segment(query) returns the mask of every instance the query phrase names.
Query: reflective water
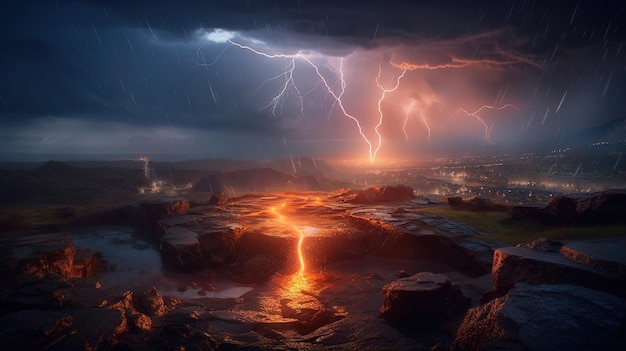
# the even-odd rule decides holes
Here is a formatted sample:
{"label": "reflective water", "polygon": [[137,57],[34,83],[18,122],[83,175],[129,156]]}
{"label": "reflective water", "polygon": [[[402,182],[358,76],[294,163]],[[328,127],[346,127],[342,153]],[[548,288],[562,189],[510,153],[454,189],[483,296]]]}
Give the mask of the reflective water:
{"label": "reflective water", "polygon": [[151,285],[156,287],[162,294],[182,298],[212,297],[217,298],[236,298],[252,290],[253,288],[222,280],[218,281],[203,281],[202,276],[178,276],[163,273],[161,259],[156,245],[157,241],[149,236],[158,234],[140,231],[133,228],[122,227],[102,228],[79,232],[73,234],[74,245],[78,248],[90,249],[101,254],[106,263],[106,268],[97,275],[102,287],[125,286],[140,286]]}

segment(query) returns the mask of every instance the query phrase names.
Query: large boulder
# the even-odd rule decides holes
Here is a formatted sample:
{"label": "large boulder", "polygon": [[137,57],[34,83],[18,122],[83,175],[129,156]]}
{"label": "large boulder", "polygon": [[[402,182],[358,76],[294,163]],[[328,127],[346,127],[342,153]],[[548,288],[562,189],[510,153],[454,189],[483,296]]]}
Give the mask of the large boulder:
{"label": "large boulder", "polygon": [[166,234],[161,237],[161,256],[164,266],[170,269],[184,272],[198,270],[206,267],[206,261],[204,257],[198,240],[197,233],[183,227],[171,227],[166,229]]}
{"label": "large boulder", "polygon": [[100,308],[89,308],[69,311],[44,311],[28,309],[16,312],[6,316],[0,317],[0,337],[3,349],[14,350],[89,350],[110,349],[122,339],[128,331],[128,324],[123,312],[114,309]]}
{"label": "large boulder", "polygon": [[401,202],[410,200],[415,197],[413,189],[409,186],[403,185],[395,185],[393,186],[379,186],[369,187],[358,192],[356,194],[351,200],[351,202],[361,204],[384,202]]}
{"label": "large boulder", "polygon": [[156,226],[158,221],[163,219],[186,215],[190,207],[188,199],[177,197],[170,198],[162,198],[154,200],[145,201],[138,204],[123,206],[117,209],[116,214],[119,221],[133,225],[152,229]]}
{"label": "large boulder", "polygon": [[461,197],[449,197],[448,202],[451,208],[457,210],[461,210],[479,212],[488,212],[492,211],[501,212],[505,212],[509,210],[509,207],[505,205],[494,203],[487,198],[474,197],[465,202]]}
{"label": "large boulder", "polygon": [[451,348],[456,351],[469,350],[585,350],[626,350],[626,339],[623,334],[626,323],[626,300],[612,295],[583,287],[568,285],[532,285],[519,283],[505,296],[496,299],[486,304],[469,310],[457,332]]}
{"label": "large boulder", "polygon": [[76,249],[75,255],[73,260],[72,269],[69,276],[72,278],[82,278],[93,277],[96,275],[99,268],[101,264],[101,255],[91,250],[87,249]]}
{"label": "large boulder", "polygon": [[626,193],[622,190],[610,190],[599,193],[594,196],[585,198],[578,199],[576,203],[576,211],[579,215],[581,223],[586,225],[615,223],[616,224],[626,224]]}
{"label": "large boulder", "polygon": [[[287,274],[296,271],[299,265],[296,255],[297,237],[292,234],[288,229],[275,228],[276,232],[268,234],[252,231],[243,233],[240,238],[236,241],[236,250],[238,254],[239,266],[238,279],[245,283],[257,283],[265,281],[271,276],[277,273]],[[281,235],[280,230],[285,230],[285,233]]]}
{"label": "large boulder", "polygon": [[244,229],[233,225],[225,225],[218,220],[213,220],[199,214],[195,214],[158,220],[158,231],[162,245],[162,254],[169,256],[163,258],[167,266],[184,270],[189,269],[189,264],[180,262],[177,251],[183,250],[192,250],[193,256],[186,259],[193,259],[193,266],[198,267],[218,268],[226,264],[234,262],[236,257],[235,239],[243,233]]}
{"label": "large boulder", "polygon": [[58,279],[58,277],[49,276],[42,278],[31,277],[27,279],[22,278],[20,282],[14,282],[6,287],[6,289],[0,299],[0,314],[4,314],[24,309],[58,310],[63,308],[67,300],[71,294],[72,286],[69,282]]}
{"label": "large boulder", "polygon": [[208,266],[218,268],[226,264],[234,262],[237,256],[235,245],[236,238],[243,233],[243,229],[239,228],[223,227],[216,227],[211,230],[200,232],[198,235],[199,244]]}
{"label": "large boulder", "polygon": [[512,216],[516,219],[527,219],[550,225],[595,225],[622,224],[626,223],[626,192],[623,190],[610,190],[583,197],[556,196],[547,204],[545,208],[527,207],[517,207],[513,208]]}
{"label": "large boulder", "polygon": [[626,297],[626,254],[623,243],[609,241],[605,242],[582,242],[567,244],[544,239],[540,239],[531,243],[521,244],[516,247],[499,248],[494,251],[492,273],[494,280],[493,290],[485,295],[484,300],[488,300],[503,295],[517,283],[522,282],[533,284],[566,284],[581,285]]}
{"label": "large boulder", "polygon": [[164,300],[162,295],[158,291],[154,286],[145,291],[141,294],[134,297],[133,301],[133,305],[136,310],[140,312],[149,316],[155,316],[162,317],[167,312]]}
{"label": "large boulder", "polygon": [[46,234],[28,235],[21,237],[10,244],[7,249],[9,252],[1,257],[0,270],[4,278],[22,278],[35,277],[41,279],[48,276],[56,276],[66,278],[72,274],[73,265],[76,251],[69,233],[50,233]]}
{"label": "large boulder", "polygon": [[183,198],[165,198],[157,200],[142,202],[141,206],[148,215],[152,223],[156,223],[160,219],[178,216],[186,215],[190,206],[188,200]]}
{"label": "large boulder", "polygon": [[412,276],[399,279],[384,286],[382,291],[384,300],[379,316],[391,324],[399,327],[444,321],[458,312],[469,303],[469,299],[463,296],[459,288],[443,275],[426,272],[422,272]]}

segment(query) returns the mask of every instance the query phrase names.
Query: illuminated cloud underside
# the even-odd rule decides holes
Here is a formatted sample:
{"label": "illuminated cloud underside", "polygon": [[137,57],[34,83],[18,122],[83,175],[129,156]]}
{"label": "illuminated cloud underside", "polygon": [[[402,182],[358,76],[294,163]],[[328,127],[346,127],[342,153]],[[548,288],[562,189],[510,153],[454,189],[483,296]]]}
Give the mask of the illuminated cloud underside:
{"label": "illuminated cloud underside", "polygon": [[[267,59],[280,60],[284,66],[284,71],[263,81],[257,90],[262,88],[269,81],[279,81],[283,84],[276,89],[276,93],[265,106],[274,115],[280,112],[290,92],[300,107],[299,116],[304,116],[305,100],[311,91],[304,94],[294,76],[297,67],[301,64],[313,69],[315,74],[307,77],[324,96],[332,101],[328,112],[329,116],[337,112],[354,122],[352,126],[367,146],[369,162],[373,164],[385,141],[384,128],[388,114],[398,115],[397,105],[403,106],[405,112],[401,130],[407,141],[409,140],[408,126],[410,118],[416,112],[419,116],[427,135],[426,140],[430,141],[433,129],[430,124],[436,124],[437,119],[447,119],[453,117],[470,118],[481,126],[486,143],[494,143],[491,137],[493,126],[498,116],[509,110],[520,111],[519,107],[512,103],[506,103],[504,94],[499,93],[494,104],[490,104],[474,94],[469,108],[464,107],[466,97],[457,98],[446,96],[445,91],[437,94],[428,83],[422,90],[419,86],[423,78],[420,71],[443,70],[482,70],[487,75],[495,77],[508,65],[516,69],[521,65],[526,68],[539,69],[538,65],[529,60],[514,56],[511,52],[506,53],[498,49],[487,54],[492,57],[472,59],[451,57],[442,52],[438,54],[450,62],[431,63],[427,62],[413,63],[407,61],[397,62],[393,58],[396,51],[401,53],[404,49],[387,47],[381,49],[366,51],[356,51],[342,57],[329,57],[321,53],[302,49],[294,53],[283,52],[272,49],[263,42],[240,34],[219,29],[208,31],[200,31],[196,34],[207,41],[206,45],[217,44],[228,44],[258,56],[260,60]],[[345,64],[364,56],[370,59],[379,58],[378,71],[373,80],[365,81],[365,85],[356,85],[361,92],[378,94],[377,103],[371,106],[377,113],[372,114],[366,101],[347,101],[348,76],[356,73]],[[201,47],[197,56],[203,59],[197,63],[207,67],[216,67],[227,46],[220,53],[212,62],[208,63],[200,53]],[[405,84],[401,84],[401,80],[416,71],[414,79]],[[485,119],[485,111],[490,111],[492,120],[489,124]],[[480,90],[480,82],[476,82],[476,86],[469,91]],[[440,50],[453,47],[448,43],[444,43]],[[323,75],[321,67],[331,73]],[[383,66],[388,77],[383,79]],[[257,45],[245,45],[246,41]],[[392,130],[390,134],[394,135],[398,132]],[[390,72],[394,67],[397,72]],[[368,129],[362,125],[370,125]],[[392,127],[396,121],[391,121]]]}
{"label": "illuminated cloud underside", "polygon": [[[518,150],[539,147],[569,146],[584,131],[626,117],[626,48],[625,5],[620,2],[551,2],[529,1],[485,2],[448,2],[328,1],[192,1],[179,4],[164,1],[114,2],[102,0],[62,0],[51,2],[19,2],[0,15],[8,35],[0,37],[3,53],[0,58],[0,149],[5,153],[32,154],[31,159],[45,160],[38,153],[119,152],[143,154],[179,153],[179,157],[227,157],[261,159],[302,155],[358,157],[368,162],[397,158],[419,158],[423,154],[449,151]],[[120,135],[137,136],[121,140]]]}

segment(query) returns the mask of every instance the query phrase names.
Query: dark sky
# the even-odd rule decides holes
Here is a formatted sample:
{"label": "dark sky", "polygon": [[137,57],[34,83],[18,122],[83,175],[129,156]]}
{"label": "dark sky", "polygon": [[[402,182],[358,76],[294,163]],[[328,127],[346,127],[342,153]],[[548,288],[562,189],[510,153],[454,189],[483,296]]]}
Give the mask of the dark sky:
{"label": "dark sky", "polygon": [[350,1],[274,0],[220,1],[30,0],[0,4],[0,120],[0,159],[35,159],[62,153],[93,157],[110,154],[178,158],[207,157],[257,159],[303,155],[333,155],[365,159],[419,156],[425,151],[498,145],[504,148],[560,145],[576,132],[626,116],[626,19],[623,1]]}

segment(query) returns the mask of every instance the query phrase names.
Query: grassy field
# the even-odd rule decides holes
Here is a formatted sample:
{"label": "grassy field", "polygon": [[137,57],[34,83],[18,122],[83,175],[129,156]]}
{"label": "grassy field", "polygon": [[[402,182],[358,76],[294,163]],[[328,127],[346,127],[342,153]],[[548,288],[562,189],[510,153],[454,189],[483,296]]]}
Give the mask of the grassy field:
{"label": "grassy field", "polygon": [[[486,239],[490,241],[514,244],[531,241],[538,238],[547,238],[557,240],[573,240],[626,237],[626,226],[614,225],[590,226],[585,227],[575,226],[548,226],[529,221],[512,220],[510,212],[478,212],[454,210],[445,205],[440,207],[426,208],[421,211],[425,212],[440,215],[449,219],[465,223],[470,226],[482,232],[492,234]],[[485,237],[477,237],[475,238],[485,239]]]}

